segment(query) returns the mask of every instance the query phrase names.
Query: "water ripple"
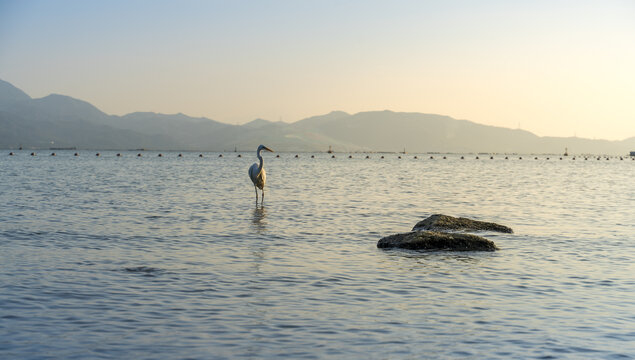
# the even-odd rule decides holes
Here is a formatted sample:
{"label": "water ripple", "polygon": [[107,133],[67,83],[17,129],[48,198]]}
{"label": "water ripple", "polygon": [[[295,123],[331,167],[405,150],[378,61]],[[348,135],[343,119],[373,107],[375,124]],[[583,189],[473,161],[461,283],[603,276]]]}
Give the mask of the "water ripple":
{"label": "water ripple", "polygon": [[[125,154],[121,159],[106,151],[99,157],[74,157],[61,151],[56,158],[2,158],[0,167],[0,358],[38,359],[43,358],[355,358],[362,354],[369,359],[434,357],[443,358],[635,358],[635,299],[635,270],[633,162],[515,161],[467,161],[450,154],[447,160],[382,159],[331,158],[324,153],[298,159],[285,155],[266,159],[269,186],[264,207],[256,207],[246,170],[254,159],[206,154],[205,158]],[[376,249],[376,241],[383,236],[409,230],[418,220],[434,212],[489,220],[513,226],[515,234],[485,234],[503,250],[493,253],[391,250]]]}

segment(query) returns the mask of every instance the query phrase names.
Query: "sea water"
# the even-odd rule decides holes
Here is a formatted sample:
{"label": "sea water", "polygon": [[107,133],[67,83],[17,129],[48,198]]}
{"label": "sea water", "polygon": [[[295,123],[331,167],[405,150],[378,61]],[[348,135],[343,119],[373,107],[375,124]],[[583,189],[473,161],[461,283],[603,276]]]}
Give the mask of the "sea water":
{"label": "sea water", "polygon": [[[95,359],[385,358],[635,358],[635,160],[548,156],[477,156],[413,154],[319,154],[264,153],[267,182],[264,206],[258,205],[246,170],[256,160],[255,153],[196,153],[146,152],[102,153],[58,151],[56,156],[19,151],[14,156],[0,155],[0,359]],[[514,234],[482,234],[497,243],[498,252],[424,252],[378,249],[375,244],[382,236],[409,231],[417,221],[436,213],[497,222],[514,228]]]}

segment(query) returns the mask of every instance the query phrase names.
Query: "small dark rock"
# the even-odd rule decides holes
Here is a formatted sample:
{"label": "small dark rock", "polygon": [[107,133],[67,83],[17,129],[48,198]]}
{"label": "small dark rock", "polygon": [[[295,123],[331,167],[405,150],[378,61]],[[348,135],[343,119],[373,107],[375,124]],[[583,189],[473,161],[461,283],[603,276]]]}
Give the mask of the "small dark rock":
{"label": "small dark rock", "polygon": [[482,237],[470,234],[456,233],[445,233],[430,231],[413,231],[413,232],[391,235],[380,239],[377,244],[377,248],[400,248],[414,250],[438,250],[461,251],[494,251],[498,249],[493,242]]}
{"label": "small dark rock", "polygon": [[435,214],[419,222],[414,226],[413,231],[427,230],[438,231],[492,231],[506,233],[513,233],[512,229],[506,226],[493,223],[480,221],[464,218],[457,218],[450,216],[439,214]]}
{"label": "small dark rock", "polygon": [[144,266],[140,266],[136,267],[126,267],[125,270],[129,272],[140,272],[145,273],[156,272],[158,269],[150,267]]}

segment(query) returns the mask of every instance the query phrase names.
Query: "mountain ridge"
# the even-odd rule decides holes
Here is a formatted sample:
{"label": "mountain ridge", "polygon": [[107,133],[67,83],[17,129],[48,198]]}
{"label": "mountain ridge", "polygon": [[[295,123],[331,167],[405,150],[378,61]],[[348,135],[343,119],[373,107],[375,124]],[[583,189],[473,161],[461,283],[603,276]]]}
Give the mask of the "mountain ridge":
{"label": "mountain ridge", "polygon": [[255,119],[242,125],[228,124],[203,117],[191,117],[182,113],[168,114],[149,112],[134,112],[122,116],[108,115],[90,103],[66,95],[52,94],[36,100],[8,82],[0,80],[0,148],[47,148],[52,145],[92,149],[107,149],[120,150],[141,148],[161,150],[223,151],[236,149],[253,149],[263,142],[278,151],[325,151],[330,146],[337,152],[366,151],[398,152],[404,149],[409,152],[447,152],[530,153],[562,153],[567,146],[570,153],[626,154],[635,148],[635,136],[621,141],[597,140],[578,138],[540,137],[528,131],[480,124],[443,115],[385,110],[381,111],[368,111],[351,114],[341,111],[335,111],[302,119],[292,123],[276,122],[264,119]]}
{"label": "mountain ridge", "polygon": [[29,100],[32,98],[21,90],[10,83],[0,79],[0,108],[6,107],[6,106],[17,102]]}

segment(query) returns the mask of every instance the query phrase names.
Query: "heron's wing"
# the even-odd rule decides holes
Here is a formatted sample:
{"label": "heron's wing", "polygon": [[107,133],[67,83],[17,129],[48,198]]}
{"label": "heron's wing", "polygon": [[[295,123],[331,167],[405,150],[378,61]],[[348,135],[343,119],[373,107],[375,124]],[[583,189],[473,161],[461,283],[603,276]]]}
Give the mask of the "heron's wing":
{"label": "heron's wing", "polygon": [[258,167],[259,167],[257,163],[255,163],[251,165],[248,171],[250,179],[251,179],[255,186],[256,184],[257,186],[258,176]]}

